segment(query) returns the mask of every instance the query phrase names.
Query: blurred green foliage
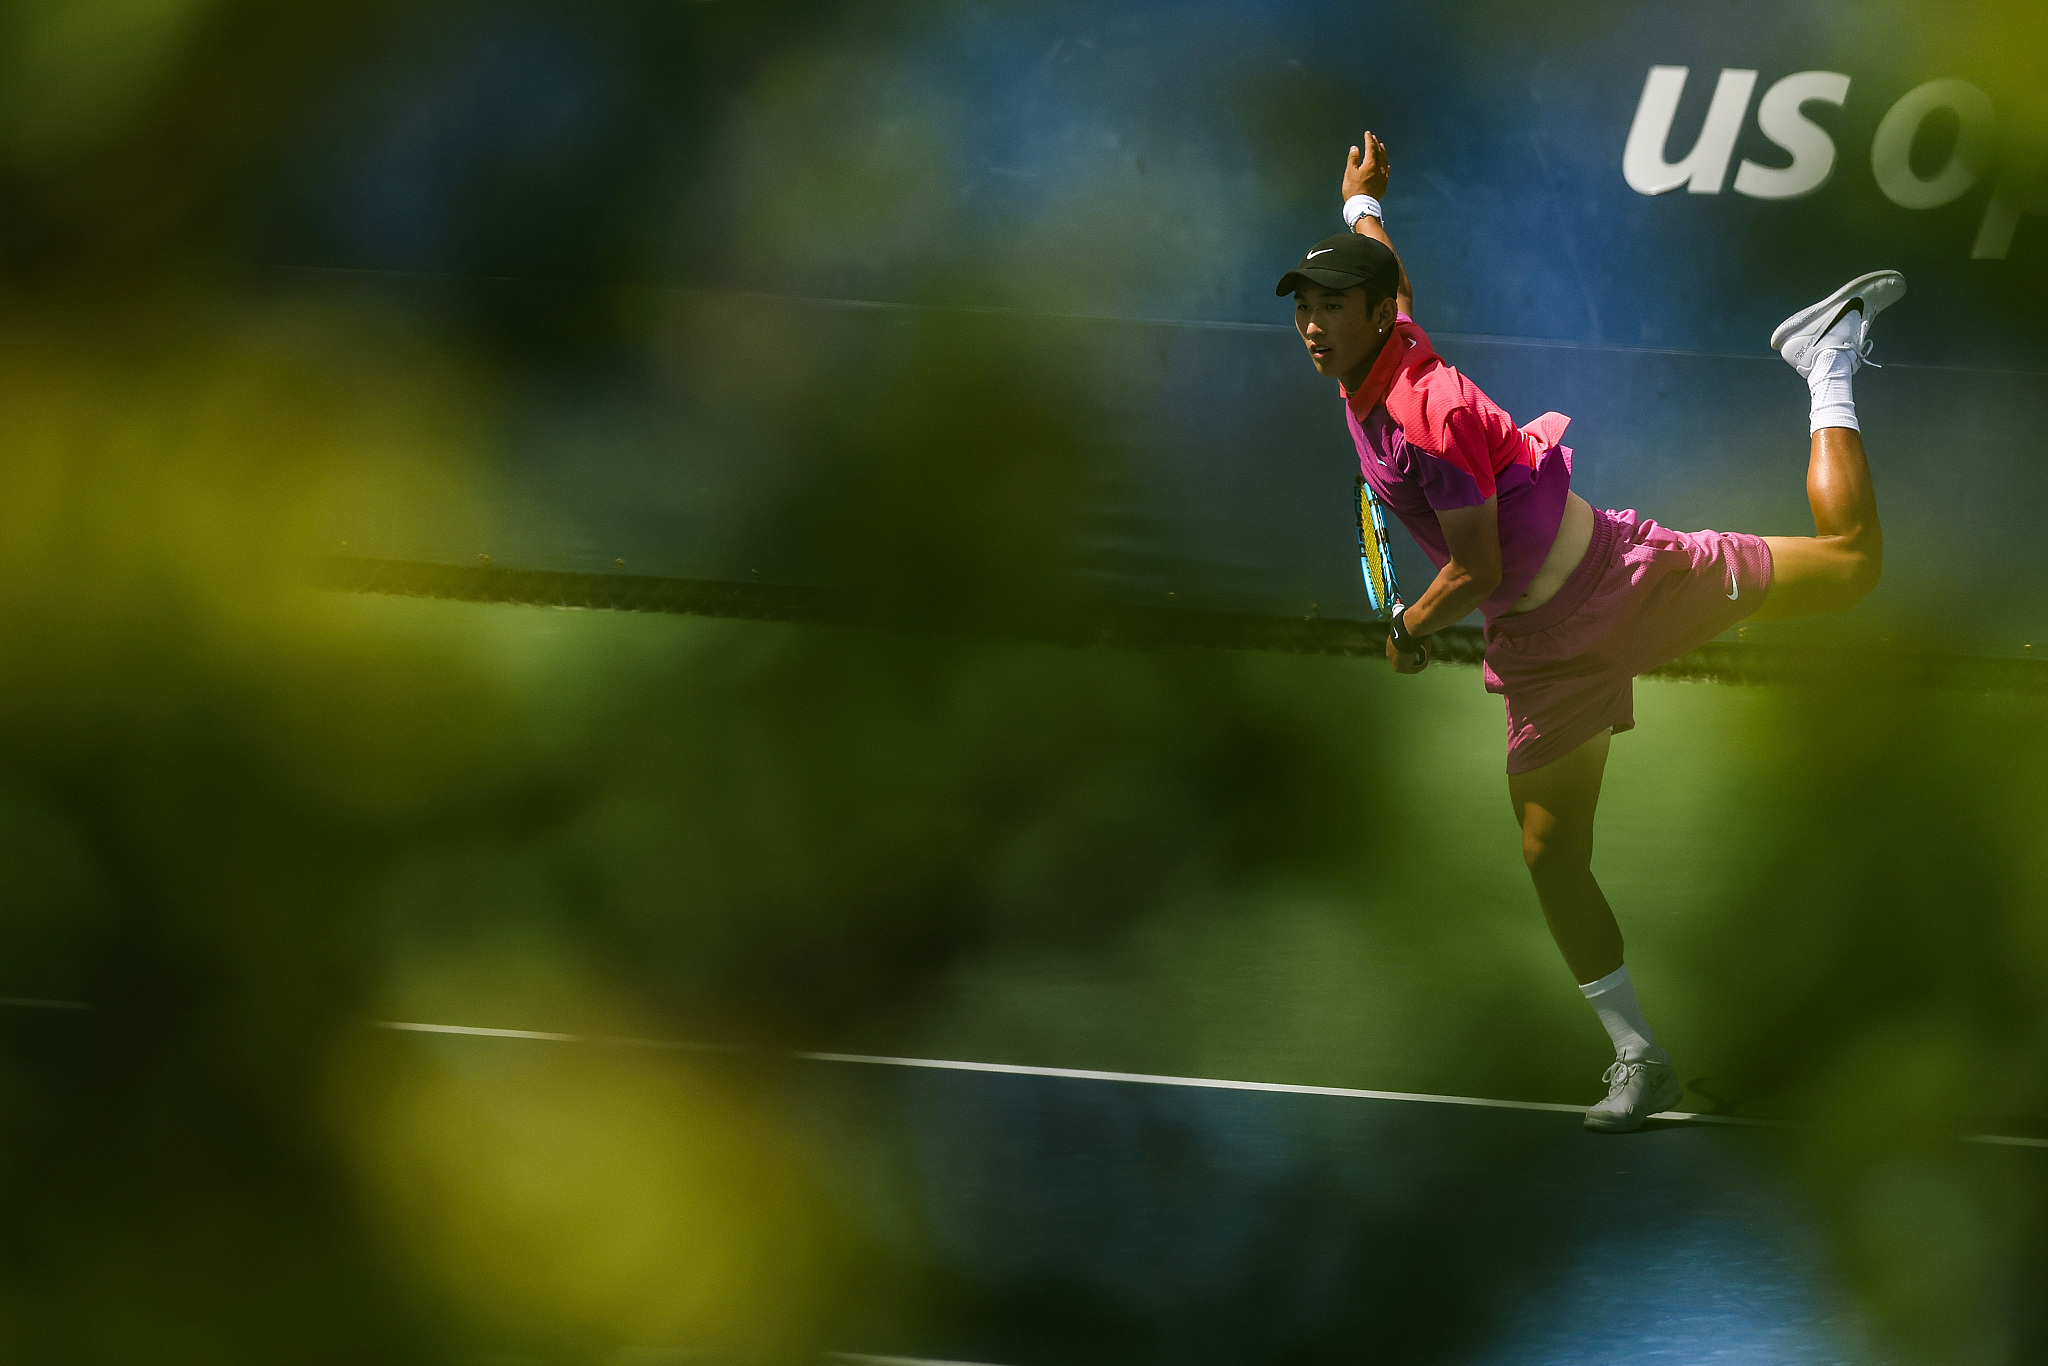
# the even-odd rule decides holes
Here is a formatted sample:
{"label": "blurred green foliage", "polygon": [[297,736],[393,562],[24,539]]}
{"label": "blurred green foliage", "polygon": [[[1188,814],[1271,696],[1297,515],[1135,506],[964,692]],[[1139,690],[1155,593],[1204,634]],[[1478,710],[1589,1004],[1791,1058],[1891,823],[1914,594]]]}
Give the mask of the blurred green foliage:
{"label": "blurred green foliage", "polygon": [[[753,515],[866,585],[865,625],[824,630],[323,597],[296,586],[324,501],[344,487],[394,525],[488,506],[492,422],[527,367],[645,343],[625,294],[669,247],[667,199],[631,176],[599,239],[560,247],[602,290],[564,335],[510,338],[276,288],[222,264],[245,241],[249,196],[287,197],[286,144],[330,116],[354,64],[409,51],[479,10],[105,1],[0,10],[0,425],[0,995],[87,1002],[89,1010],[9,1008],[0,1040],[0,1356],[32,1362],[438,1361],[474,1349],[598,1361],[625,1344],[758,1362],[809,1360],[883,1305],[915,1313],[926,1290],[824,1191],[802,1118],[784,1103],[776,1049],[841,1045],[1557,1099],[1580,1094],[1601,1059],[1515,865],[1491,707],[1466,672],[1394,681],[1364,662],[1066,649],[933,635],[930,621],[969,613],[1025,635],[1055,630],[1073,606],[1063,569],[1093,440],[1085,393],[1057,355],[1010,350],[995,322],[917,322],[892,389],[853,393],[826,374],[783,415],[833,456],[830,482],[798,479]],[[1953,1134],[2048,1116],[2041,704],[1831,676],[1770,696],[1646,686],[1646,732],[1618,746],[1606,860],[1643,977],[1673,1002],[1673,1037],[1746,1112],[1802,1115],[1807,1177],[1866,1306],[1927,1360],[2010,1361],[2043,1346],[2040,1168],[1970,1165]],[[783,222],[771,157],[829,115],[830,53],[785,38],[830,27],[831,6],[630,7],[611,48],[623,100],[666,129],[701,103],[747,96],[734,138],[762,183],[694,243]],[[947,114],[927,110],[845,163],[849,253],[926,248],[904,206],[943,161]],[[758,1046],[712,1066],[623,1049],[454,1054],[366,1028],[378,1018]],[[681,359],[711,372],[739,340],[708,339]],[[576,183],[549,152],[537,183]]]}

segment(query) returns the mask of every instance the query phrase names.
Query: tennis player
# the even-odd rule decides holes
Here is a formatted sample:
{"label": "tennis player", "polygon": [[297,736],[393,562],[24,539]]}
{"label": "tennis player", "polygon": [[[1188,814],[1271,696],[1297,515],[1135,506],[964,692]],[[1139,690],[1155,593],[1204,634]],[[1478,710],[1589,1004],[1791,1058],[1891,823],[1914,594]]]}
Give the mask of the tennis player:
{"label": "tennis player", "polygon": [[1586,1114],[1587,1128],[1623,1133],[1679,1100],[1684,1089],[1646,1019],[1625,966],[1622,934],[1590,867],[1594,818],[1611,736],[1634,727],[1632,678],[1674,660],[1745,619],[1783,619],[1848,609],[1880,578],[1883,539],[1850,384],[1868,352],[1871,321],[1906,292],[1903,277],[1889,270],[1861,276],[1784,321],[1770,341],[1810,388],[1810,443],[1805,485],[1818,533],[1810,538],[1669,530],[1632,511],[1597,511],[1570,489],[1571,450],[1559,444],[1569,419],[1550,412],[1522,427],[1440,356],[1413,318],[1412,288],[1381,219],[1389,163],[1383,144],[1368,131],[1342,174],[1343,216],[1352,231],[1319,241],[1278,284],[1278,295],[1294,295],[1297,327],[1318,373],[1338,380],[1365,479],[1439,569],[1426,591],[1392,618],[1385,654],[1400,674],[1427,667],[1434,634],[1478,609],[1485,621],[1485,687],[1506,699],[1508,783],[1527,865],[1552,936],[1615,1045],[1616,1061],[1603,1076],[1609,1094]]}

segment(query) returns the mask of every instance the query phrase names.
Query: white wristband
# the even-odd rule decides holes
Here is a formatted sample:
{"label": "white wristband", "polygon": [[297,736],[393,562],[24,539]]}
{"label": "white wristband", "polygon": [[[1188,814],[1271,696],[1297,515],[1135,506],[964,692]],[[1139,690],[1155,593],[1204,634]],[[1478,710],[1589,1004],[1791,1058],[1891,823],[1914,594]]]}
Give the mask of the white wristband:
{"label": "white wristband", "polygon": [[1343,206],[1342,215],[1347,228],[1355,230],[1358,219],[1368,215],[1385,222],[1380,202],[1372,196],[1360,194],[1349,198]]}

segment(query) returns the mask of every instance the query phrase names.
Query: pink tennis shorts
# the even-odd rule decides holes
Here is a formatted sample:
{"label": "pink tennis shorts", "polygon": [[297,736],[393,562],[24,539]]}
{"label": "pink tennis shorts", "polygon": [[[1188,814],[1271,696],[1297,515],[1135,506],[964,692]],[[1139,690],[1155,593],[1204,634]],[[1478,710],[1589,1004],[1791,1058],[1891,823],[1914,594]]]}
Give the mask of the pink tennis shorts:
{"label": "pink tennis shorts", "polygon": [[1670,531],[1632,511],[1600,511],[1586,556],[1554,597],[1528,613],[1499,617],[1488,627],[1484,674],[1487,689],[1505,698],[1508,729],[1507,773],[1523,773],[1559,759],[1603,730],[1625,731],[1634,727],[1632,679],[1680,657],[1733,626],[1761,605],[1772,579],[1772,558],[1763,538],[1744,534]]}

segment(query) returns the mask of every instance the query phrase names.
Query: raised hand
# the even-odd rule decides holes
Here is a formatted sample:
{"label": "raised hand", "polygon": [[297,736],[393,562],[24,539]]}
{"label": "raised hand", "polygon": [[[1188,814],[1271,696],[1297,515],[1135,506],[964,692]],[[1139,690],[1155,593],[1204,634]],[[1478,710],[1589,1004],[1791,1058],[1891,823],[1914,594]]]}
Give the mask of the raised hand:
{"label": "raised hand", "polygon": [[1383,143],[1368,129],[1363,135],[1363,151],[1356,145],[1350,148],[1341,186],[1341,198],[1345,200],[1362,193],[1378,199],[1385,195],[1389,174],[1389,162]]}

